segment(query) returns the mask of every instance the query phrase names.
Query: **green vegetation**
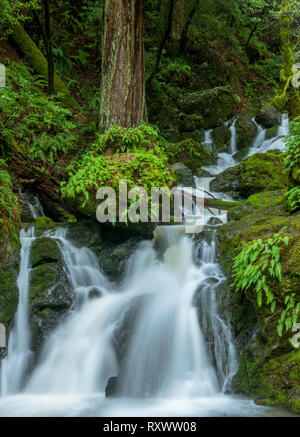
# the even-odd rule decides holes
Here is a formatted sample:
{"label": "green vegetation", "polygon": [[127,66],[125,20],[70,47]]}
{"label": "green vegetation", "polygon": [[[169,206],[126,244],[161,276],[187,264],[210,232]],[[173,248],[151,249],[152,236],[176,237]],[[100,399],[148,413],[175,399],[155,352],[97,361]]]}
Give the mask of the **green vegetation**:
{"label": "green vegetation", "polygon": [[246,290],[252,287],[257,294],[257,298],[258,306],[261,307],[265,298],[266,305],[271,305],[271,311],[274,312],[276,305],[273,294],[268,285],[268,277],[276,279],[280,282],[282,281],[282,270],[280,262],[280,253],[283,245],[287,246],[289,243],[289,236],[284,237],[280,236],[284,229],[280,233],[276,234],[265,241],[258,239],[248,243],[234,260],[234,265],[233,270],[235,274],[234,286],[239,290]]}
{"label": "green vegetation", "polygon": [[0,121],[5,125],[4,135],[13,137],[15,142],[26,149],[31,158],[40,160],[44,163],[53,164],[57,158],[74,149],[76,144],[75,125],[72,114],[69,110],[64,108],[60,103],[49,97],[44,94],[43,88],[46,84],[44,80],[38,76],[33,76],[29,69],[23,64],[14,62],[10,62],[7,67],[7,84],[5,88],[1,88],[0,93],[0,109],[3,115]]}
{"label": "green vegetation", "polygon": [[13,238],[13,240],[17,241],[17,237],[15,227],[19,222],[20,219],[19,214],[19,201],[17,196],[13,192],[13,184],[10,176],[8,167],[5,161],[0,158],[0,230],[0,241],[1,245],[0,254],[0,261],[4,256],[4,251],[6,247],[9,235]]}

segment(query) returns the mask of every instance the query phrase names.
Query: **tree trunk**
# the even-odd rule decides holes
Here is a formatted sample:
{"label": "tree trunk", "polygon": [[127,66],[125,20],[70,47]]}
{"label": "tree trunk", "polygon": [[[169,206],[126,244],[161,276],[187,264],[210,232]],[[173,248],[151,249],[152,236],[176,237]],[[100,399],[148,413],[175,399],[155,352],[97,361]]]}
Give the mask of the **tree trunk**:
{"label": "tree trunk", "polygon": [[182,34],[184,28],[185,8],[184,9],[185,1],[186,0],[176,0],[175,2],[172,20],[171,37],[172,47],[174,50],[178,50]]}
{"label": "tree trunk", "polygon": [[180,46],[179,48],[181,52],[184,52],[187,41],[187,36],[189,27],[192,22],[193,19],[199,5],[200,1],[201,0],[195,0],[194,4],[189,13],[186,20],[182,33],[180,42]]}
{"label": "tree trunk", "polygon": [[105,0],[104,9],[104,22],[102,52],[102,63],[101,96],[99,126],[105,131],[110,127],[115,124],[127,127],[134,127],[146,120],[145,83],[144,60],[143,31],[143,0]]}
{"label": "tree trunk", "polygon": [[50,95],[54,94],[54,63],[52,45],[51,31],[50,20],[49,1],[47,0],[43,0],[44,5],[45,21],[45,27],[46,45],[46,49],[48,65],[48,92]]}
{"label": "tree trunk", "polygon": [[[291,46],[290,35],[290,17],[288,8],[289,6],[289,0],[283,0],[281,7],[282,15],[280,23],[280,28],[281,48],[282,54],[284,61],[283,68],[281,72],[281,79],[284,81],[288,81],[294,73],[293,68],[295,61],[293,53]],[[299,89],[294,87],[290,83],[287,94],[290,106],[290,111],[293,118],[300,115],[300,100]]]}
{"label": "tree trunk", "polygon": [[[22,52],[25,56],[27,61],[32,65],[36,72],[45,77],[48,77],[48,63],[44,56],[34,42],[29,36],[21,25],[17,21],[11,25],[11,32],[9,36]],[[71,95],[67,87],[63,81],[54,73],[54,92],[60,94],[60,99],[64,104],[64,105],[70,109],[80,109],[79,105]]]}

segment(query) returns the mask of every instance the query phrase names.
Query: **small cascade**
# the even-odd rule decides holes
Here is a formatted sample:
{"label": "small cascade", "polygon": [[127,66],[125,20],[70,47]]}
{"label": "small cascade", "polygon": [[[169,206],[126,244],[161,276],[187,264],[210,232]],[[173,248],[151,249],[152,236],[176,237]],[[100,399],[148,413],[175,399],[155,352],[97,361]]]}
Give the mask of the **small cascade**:
{"label": "small cascade", "polygon": [[1,396],[5,396],[17,393],[23,388],[25,377],[29,364],[31,355],[30,346],[30,336],[28,316],[28,297],[30,273],[30,250],[32,243],[35,239],[34,234],[34,227],[32,226],[26,231],[21,229],[20,236],[21,247],[20,260],[20,270],[17,282],[19,293],[19,302],[13,328],[9,336],[7,356],[1,363],[0,376],[0,380]]}
{"label": "small cascade", "polygon": [[236,123],[236,118],[231,125],[230,128],[231,134],[230,151],[231,156],[237,152],[236,133],[236,129],[235,127]]}
{"label": "small cascade", "polygon": [[209,150],[211,153],[213,150],[212,146],[213,144],[212,134],[213,130],[212,129],[210,130],[206,130],[204,134],[204,144],[208,151]]}

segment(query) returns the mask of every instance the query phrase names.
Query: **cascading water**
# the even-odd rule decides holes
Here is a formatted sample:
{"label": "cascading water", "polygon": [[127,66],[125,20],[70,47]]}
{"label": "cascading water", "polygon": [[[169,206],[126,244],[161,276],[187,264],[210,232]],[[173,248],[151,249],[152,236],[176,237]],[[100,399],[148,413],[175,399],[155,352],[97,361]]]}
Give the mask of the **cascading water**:
{"label": "cascading water", "polygon": [[21,249],[20,260],[20,270],[17,282],[19,293],[19,302],[13,328],[9,338],[7,357],[1,362],[0,377],[0,382],[1,396],[18,393],[23,387],[26,373],[28,369],[31,354],[30,347],[30,338],[28,316],[28,302],[29,280],[30,272],[29,263],[30,251],[31,245],[34,239],[34,227],[30,227],[27,231],[21,230],[20,235]]}
{"label": "cascading water", "polygon": [[[95,255],[89,249],[76,247],[68,240],[66,227],[48,232],[43,236],[54,238],[60,249],[74,294],[74,305],[61,323],[45,342],[38,365],[28,376],[28,358],[30,354],[30,336],[28,318],[28,294],[30,275],[29,254],[34,235],[33,227],[21,232],[22,247],[19,280],[20,301],[14,327],[10,334],[7,357],[1,363],[1,382],[0,415],[93,416],[171,416],[268,415],[268,409],[254,405],[253,401],[229,395],[230,383],[237,369],[237,358],[227,313],[226,279],[217,262],[214,228],[193,240],[184,233],[185,226],[157,227],[154,242],[144,242],[128,262],[126,277],[118,287],[110,283],[102,273]],[[231,126],[233,136],[231,153],[220,156],[218,166],[206,168],[213,175],[233,165],[235,126]],[[105,398],[105,390],[111,377],[115,377],[114,398]],[[207,217],[206,224],[213,215],[222,222],[226,222],[226,213],[213,210]],[[266,145],[261,134],[262,143],[258,144],[259,134],[249,154]],[[284,116],[277,135],[283,135],[287,125]],[[272,144],[282,145],[282,138],[278,136]],[[207,145],[211,140],[211,131],[206,135]],[[207,192],[211,178],[206,178]],[[198,184],[202,185],[203,179],[198,179]]]}

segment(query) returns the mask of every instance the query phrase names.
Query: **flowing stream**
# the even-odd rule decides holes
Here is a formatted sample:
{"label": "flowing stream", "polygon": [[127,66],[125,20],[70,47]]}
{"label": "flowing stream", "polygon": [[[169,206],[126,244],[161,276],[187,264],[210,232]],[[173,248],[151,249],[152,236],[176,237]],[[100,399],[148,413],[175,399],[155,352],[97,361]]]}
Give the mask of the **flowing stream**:
{"label": "flowing stream", "polygon": [[[271,408],[259,407],[251,400],[230,393],[231,381],[238,368],[238,359],[227,312],[226,279],[217,261],[215,237],[216,226],[208,226],[205,238],[187,236],[183,226],[158,226],[153,242],[143,242],[129,261],[125,278],[119,286],[110,283],[103,273],[93,252],[89,249],[75,246],[69,239],[66,227],[50,231],[38,238],[49,237],[56,241],[61,252],[75,298],[73,306],[63,320],[45,342],[38,365],[30,372],[30,332],[28,316],[28,293],[30,285],[30,248],[35,236],[33,226],[21,231],[20,273],[18,278],[19,302],[14,325],[9,337],[7,357],[1,362],[1,381],[0,416],[217,416],[274,415]],[[216,174],[233,164],[236,150],[234,123],[231,128],[233,136],[230,153],[221,155],[217,166],[207,168],[211,174]],[[260,129],[252,150],[283,147],[281,139],[287,125],[284,118],[277,138],[267,145]],[[208,212],[206,224],[213,216],[226,223],[226,213],[222,211]],[[30,209],[34,217],[43,214],[42,206],[36,200]],[[114,397],[105,397],[105,390],[112,377],[114,382]],[[211,178],[201,178],[196,182],[208,190]],[[211,145],[211,132],[206,133],[206,143]]]}

